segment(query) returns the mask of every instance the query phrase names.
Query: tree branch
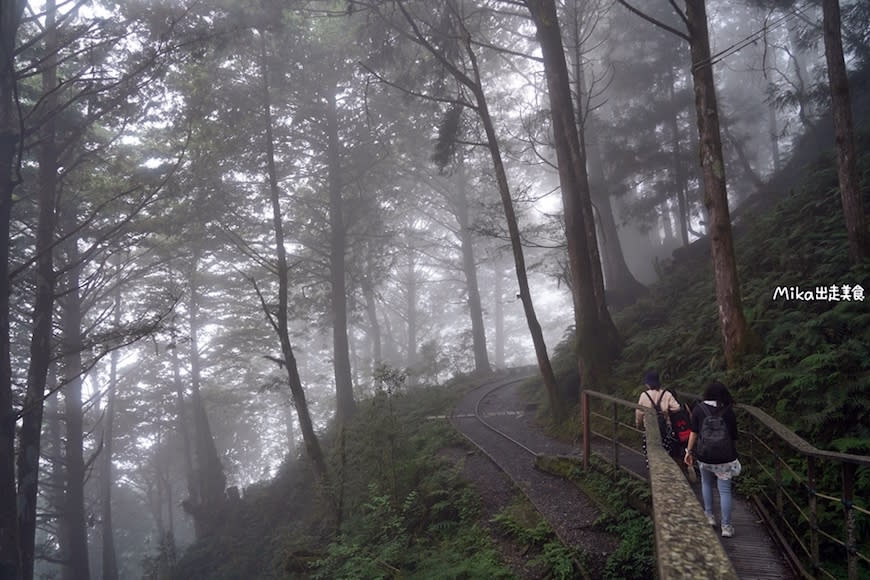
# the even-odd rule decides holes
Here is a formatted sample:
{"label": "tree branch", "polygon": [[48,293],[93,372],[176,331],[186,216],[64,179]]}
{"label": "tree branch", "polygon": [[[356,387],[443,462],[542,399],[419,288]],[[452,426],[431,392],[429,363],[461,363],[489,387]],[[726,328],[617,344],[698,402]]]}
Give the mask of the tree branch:
{"label": "tree branch", "polygon": [[686,14],[680,8],[674,0],[669,0],[669,2],[675,11],[687,27],[688,29],[688,20]]}
{"label": "tree branch", "polygon": [[442,97],[438,97],[427,94],[414,91],[387,79],[372,69],[367,65],[361,61],[357,63],[370,74],[381,82],[402,92],[409,95],[426,100],[437,102],[463,106],[476,111],[476,106],[469,102],[461,99]]}
{"label": "tree branch", "polygon": [[690,43],[690,39],[687,33],[684,33],[650,16],[629,4],[626,0],[616,0],[632,13],[666,31],[671,33]]}

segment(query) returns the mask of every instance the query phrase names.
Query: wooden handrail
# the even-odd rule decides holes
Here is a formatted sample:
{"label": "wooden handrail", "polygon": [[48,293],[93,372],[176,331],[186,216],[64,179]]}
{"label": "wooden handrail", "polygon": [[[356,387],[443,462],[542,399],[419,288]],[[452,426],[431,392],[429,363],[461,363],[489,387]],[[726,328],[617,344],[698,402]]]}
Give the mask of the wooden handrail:
{"label": "wooden handrail", "polygon": [[[649,463],[649,479],[653,508],[653,518],[658,576],[663,580],[673,580],[696,577],[699,569],[712,578],[736,580],[737,574],[725,551],[705,517],[701,505],[696,502],[686,503],[684,498],[694,494],[679,467],[659,445],[651,445],[647,447]],[[583,420],[583,453],[584,467],[588,467],[591,432],[589,424],[589,396],[604,400],[616,405],[644,411],[644,423],[648,439],[655,441],[661,439],[655,410],[606,394],[586,389],[581,392]],[[618,419],[614,413],[613,422],[616,430]]]}
{"label": "wooden handrail", "polygon": [[[843,453],[819,449],[805,440],[761,409],[752,405],[737,403],[733,407],[747,412],[772,431],[787,444],[799,453],[828,460],[845,462],[865,466],[870,466],[870,456]],[[702,399],[698,395],[675,390],[679,396],[697,400]]]}

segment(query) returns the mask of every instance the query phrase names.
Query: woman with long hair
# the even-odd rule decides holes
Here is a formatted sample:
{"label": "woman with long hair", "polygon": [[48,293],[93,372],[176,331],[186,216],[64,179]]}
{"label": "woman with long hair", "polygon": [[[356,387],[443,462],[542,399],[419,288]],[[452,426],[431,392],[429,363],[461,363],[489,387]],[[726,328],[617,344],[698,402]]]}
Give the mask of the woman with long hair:
{"label": "woman with long hair", "polygon": [[734,401],[727,387],[719,381],[713,381],[706,387],[701,401],[694,408],[692,414],[691,430],[684,460],[687,466],[692,467],[694,460],[697,460],[701,475],[703,503],[708,523],[712,526],[716,527],[716,520],[713,514],[713,482],[715,478],[720,498],[721,510],[721,537],[733,537],[734,531],[731,519],[732,507],[732,478],[740,474],[742,468],[737,455],[736,442],[738,435],[736,417],[733,408]]}

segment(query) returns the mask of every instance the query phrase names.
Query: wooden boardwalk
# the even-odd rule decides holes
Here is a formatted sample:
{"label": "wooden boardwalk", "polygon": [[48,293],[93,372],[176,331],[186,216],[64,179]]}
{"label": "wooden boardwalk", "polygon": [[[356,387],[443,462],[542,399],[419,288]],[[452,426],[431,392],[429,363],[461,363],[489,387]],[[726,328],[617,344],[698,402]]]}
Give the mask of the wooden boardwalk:
{"label": "wooden boardwalk", "polygon": [[[735,494],[733,498],[732,523],[735,529],[735,536],[731,538],[719,538],[740,579],[750,580],[797,579],[798,577],[787,563],[775,541],[771,537],[767,528],[748,500]],[[621,449],[620,456],[620,465],[647,479],[647,469],[643,457]],[[612,446],[609,441],[599,440],[593,442],[593,451],[598,455],[612,462]],[[692,485],[696,495],[695,500],[703,506],[700,481]],[[714,513],[719,521],[720,510],[718,492],[714,490]]]}
{"label": "wooden boardwalk", "polygon": [[[761,519],[756,513],[748,500],[734,494],[733,499],[732,520],[735,530],[735,536],[731,538],[719,538],[739,577],[744,580],[791,579],[798,578],[786,561]],[[502,389],[500,395],[491,399],[484,412],[493,420],[498,420],[498,428],[508,430],[513,436],[527,442],[534,441],[533,446],[538,453],[580,456],[579,445],[572,445],[550,438],[534,425],[535,408],[529,406],[522,397],[518,383]],[[470,432],[464,423],[462,429],[456,422],[468,420],[472,416],[466,402],[458,404],[452,419],[455,425],[480,447],[498,464],[496,448],[489,448],[492,442],[484,442],[485,438]],[[620,465],[647,480],[648,472],[643,456],[620,449]],[[608,440],[601,439],[592,441],[592,452],[609,461],[613,462],[612,445]],[[530,475],[520,475],[504,470],[520,489],[527,488]],[[700,481],[693,486],[696,498],[686,498],[702,505]],[[715,514],[719,515],[718,492],[714,492]],[[699,570],[695,578],[706,578],[705,570]],[[565,500],[559,500],[560,508],[564,510]],[[526,489],[527,494],[535,490]]]}

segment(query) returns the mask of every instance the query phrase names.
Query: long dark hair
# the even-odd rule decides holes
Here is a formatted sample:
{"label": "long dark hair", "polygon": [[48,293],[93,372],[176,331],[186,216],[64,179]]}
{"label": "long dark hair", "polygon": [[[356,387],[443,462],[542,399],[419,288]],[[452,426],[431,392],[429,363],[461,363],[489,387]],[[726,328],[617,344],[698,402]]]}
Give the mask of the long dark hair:
{"label": "long dark hair", "polygon": [[717,402],[717,407],[726,407],[732,405],[734,401],[729,391],[725,385],[718,381],[713,381],[706,386],[703,395],[703,400],[713,400]]}

